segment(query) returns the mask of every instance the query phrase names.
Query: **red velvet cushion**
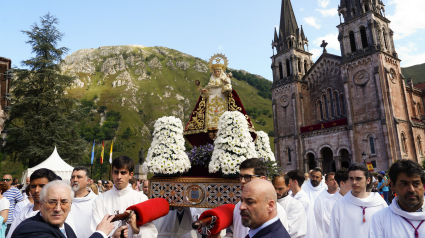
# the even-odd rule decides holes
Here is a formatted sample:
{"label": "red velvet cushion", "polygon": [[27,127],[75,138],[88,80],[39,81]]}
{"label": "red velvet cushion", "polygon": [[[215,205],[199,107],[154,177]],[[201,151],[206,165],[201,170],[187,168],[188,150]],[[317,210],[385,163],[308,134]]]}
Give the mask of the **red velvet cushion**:
{"label": "red velvet cushion", "polygon": [[[212,236],[213,235],[217,234],[222,231],[221,230],[225,229],[233,224],[233,213],[235,206],[236,205],[230,204],[227,204],[220,206],[210,210],[205,211],[200,215],[199,219],[207,218],[209,217],[216,216],[217,219],[214,226],[210,231]],[[200,229],[199,232],[201,232]]]}
{"label": "red velvet cushion", "polygon": [[139,218],[137,221],[137,226],[141,226],[147,223],[155,220],[159,218],[168,214],[169,210],[169,204],[167,200],[163,198],[153,198],[141,203],[128,207],[127,210],[132,210],[136,212]]}

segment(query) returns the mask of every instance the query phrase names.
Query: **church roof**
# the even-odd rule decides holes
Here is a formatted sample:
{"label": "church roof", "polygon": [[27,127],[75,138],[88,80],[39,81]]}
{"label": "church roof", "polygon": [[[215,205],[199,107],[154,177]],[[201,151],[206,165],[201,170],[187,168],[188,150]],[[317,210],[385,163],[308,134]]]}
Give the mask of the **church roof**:
{"label": "church roof", "polygon": [[284,39],[285,38],[290,35],[292,34],[293,35],[298,28],[298,25],[295,16],[292,6],[292,5],[290,0],[282,0],[281,13],[280,26],[280,30],[283,34]]}
{"label": "church roof", "polygon": [[421,83],[413,85],[414,87],[421,90],[425,90],[425,82],[424,82],[422,83]]}

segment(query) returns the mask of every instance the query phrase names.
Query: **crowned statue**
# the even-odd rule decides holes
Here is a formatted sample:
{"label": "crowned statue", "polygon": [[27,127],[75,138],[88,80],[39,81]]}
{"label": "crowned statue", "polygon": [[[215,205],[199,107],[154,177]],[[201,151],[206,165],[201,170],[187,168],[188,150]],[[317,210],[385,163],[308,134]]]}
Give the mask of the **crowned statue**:
{"label": "crowned statue", "polygon": [[196,85],[201,94],[186,126],[184,131],[184,135],[189,142],[194,146],[204,145],[208,143],[212,144],[217,136],[217,133],[219,120],[222,114],[227,111],[238,111],[244,114],[244,115],[247,120],[250,132],[254,140],[256,136],[255,130],[248,115],[245,110],[239,97],[236,92],[232,87],[231,83],[232,73],[227,74],[226,72],[228,61],[224,54],[215,54],[209,61],[208,67],[212,73],[209,80],[208,84],[205,88],[201,88],[200,82],[196,80]]}

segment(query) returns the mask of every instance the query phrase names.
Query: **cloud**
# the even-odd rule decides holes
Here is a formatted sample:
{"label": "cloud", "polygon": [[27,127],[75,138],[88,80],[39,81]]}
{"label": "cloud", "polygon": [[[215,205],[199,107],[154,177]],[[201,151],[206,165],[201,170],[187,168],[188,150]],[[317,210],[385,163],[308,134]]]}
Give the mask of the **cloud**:
{"label": "cloud", "polygon": [[327,6],[330,2],[330,0],[318,0],[318,5],[322,7],[322,8],[326,8]]}
{"label": "cloud", "polygon": [[326,35],[327,36],[317,38],[311,42],[312,47],[320,47],[321,44],[324,39],[328,44],[327,47],[327,49],[333,49],[339,51],[340,51],[340,44],[338,40],[338,33],[330,33]]}
{"label": "cloud", "polygon": [[317,48],[312,48],[314,49],[311,49],[308,51],[314,55],[312,57],[313,61],[315,61],[321,56],[323,51],[322,50]]}
{"label": "cloud", "polygon": [[316,9],[316,11],[319,11],[322,15],[323,17],[332,16],[330,17],[335,16],[339,13],[338,12],[336,8],[332,8],[330,9]]}
{"label": "cloud", "polygon": [[401,64],[402,67],[408,67],[419,64],[425,63],[425,53],[423,50],[421,53],[416,44],[417,43],[409,42],[407,44],[396,48],[397,53],[399,54],[399,58],[402,59]]}
{"label": "cloud", "polygon": [[305,9],[301,8],[300,11],[303,11]]}
{"label": "cloud", "polygon": [[304,21],[308,24],[316,28],[316,29],[320,29],[321,27],[321,25],[317,23],[318,21],[319,20],[314,17],[307,17],[303,19],[305,20]]}
{"label": "cloud", "polygon": [[394,32],[394,40],[402,39],[411,35],[421,30],[425,30],[425,17],[423,16],[425,7],[425,0],[408,0],[410,1],[402,0],[392,0],[389,4],[395,4],[395,10],[394,15],[386,15],[387,18],[392,21],[390,26]]}

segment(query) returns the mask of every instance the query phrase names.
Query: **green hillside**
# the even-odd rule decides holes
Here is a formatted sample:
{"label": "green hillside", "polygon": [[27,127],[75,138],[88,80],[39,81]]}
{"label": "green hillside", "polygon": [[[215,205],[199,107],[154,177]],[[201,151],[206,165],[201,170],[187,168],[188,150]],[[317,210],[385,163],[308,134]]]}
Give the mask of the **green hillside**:
{"label": "green hillside", "polygon": [[[80,99],[85,110],[86,118],[81,134],[87,139],[88,155],[85,161],[87,163],[93,139],[108,138],[105,144],[105,157],[109,159],[110,139],[114,138],[114,157],[125,154],[137,160],[141,146],[145,151],[149,148],[151,141],[151,133],[155,120],[163,116],[175,116],[179,118],[186,124],[199,96],[194,80],[199,80],[202,86],[206,86],[211,73],[207,67],[207,63],[203,60],[172,49],[161,47],[136,46],[108,46],[95,49],[85,49],[77,51],[66,57],[61,66],[64,74],[77,76],[74,84],[67,92],[68,96]],[[243,71],[232,71],[235,75],[239,75],[239,79],[235,77],[231,80],[233,87],[239,95],[245,108],[251,113],[255,129],[268,133],[273,131],[272,106],[270,95],[271,82]]]}
{"label": "green hillside", "polygon": [[414,84],[425,82],[425,63],[423,64],[421,64],[409,67],[403,68],[402,67],[402,72],[404,76],[406,79],[411,78],[412,78]]}

